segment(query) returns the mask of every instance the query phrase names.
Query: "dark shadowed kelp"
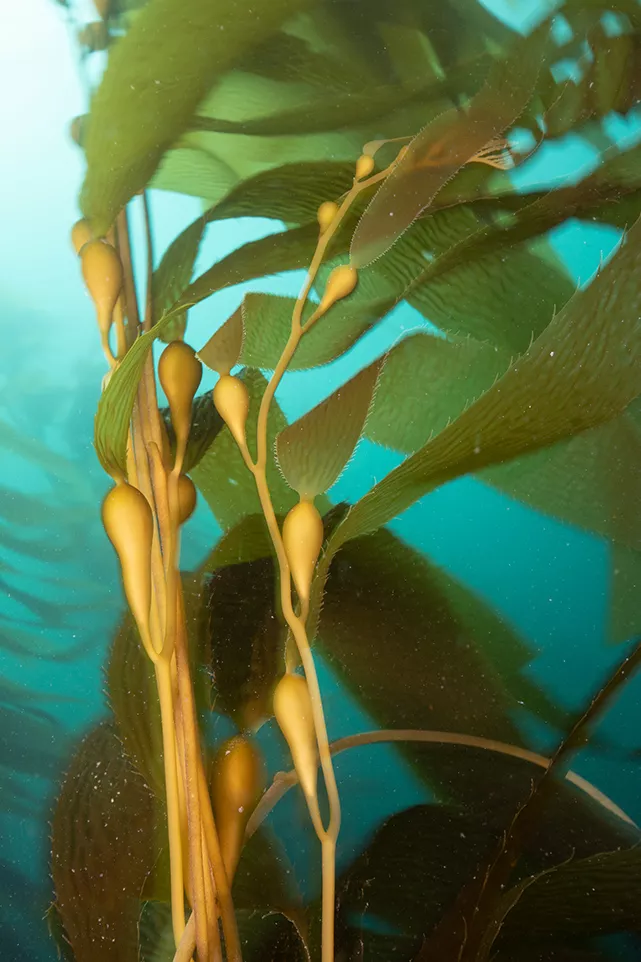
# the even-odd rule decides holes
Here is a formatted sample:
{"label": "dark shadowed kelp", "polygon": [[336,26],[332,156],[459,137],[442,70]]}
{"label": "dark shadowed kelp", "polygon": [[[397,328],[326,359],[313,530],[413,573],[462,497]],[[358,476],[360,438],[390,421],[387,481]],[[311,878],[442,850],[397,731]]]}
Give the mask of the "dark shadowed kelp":
{"label": "dark shadowed kelp", "polygon": [[[535,652],[488,603],[384,527],[431,491],[469,473],[549,514],[610,539],[618,581],[610,613],[617,641],[638,627],[637,411],[640,380],[641,171],[638,147],[611,142],[603,118],[638,105],[639,16],[634,5],[618,4],[616,37],[605,32],[600,3],[567,2],[563,32],[552,14],[524,37],[506,28],[478,5],[449,0],[432,12],[422,2],[346,4],[323,0],[213,9],[198,0],[148,0],[147,4],[106,3],[81,43],[108,49],[108,64],[82,126],[87,171],[74,238],[109,366],[96,415],[94,440],[99,462],[114,482],[103,504],[103,523],[119,559],[129,610],[112,645],[106,683],[113,717],[87,736],[69,767],[53,818],[54,932],[76,962],[94,960],[400,960],[415,962],[613,958],[601,937],[624,934],[639,948],[639,833],[630,816],[568,766],[639,661],[638,645],[577,713],[557,704],[528,671]],[[377,824],[355,857],[342,856],[341,813],[358,793],[357,752],[384,742],[395,745],[424,790],[424,800]],[[601,146],[601,164],[577,182],[519,194],[507,171],[525,158],[510,138],[528,129],[534,153],[569,131]],[[577,292],[550,241],[552,231],[572,219],[624,227],[618,249],[587,286]],[[226,287],[299,268],[308,273],[298,298],[251,292],[201,345],[187,343],[190,309]],[[276,394],[289,372],[321,368],[340,357],[354,367],[324,399],[289,424]],[[364,437],[405,457],[353,503],[331,504],[332,490]],[[198,572],[180,571],[180,533],[200,493],[223,532]],[[203,213],[154,256],[154,188],[200,197]],[[249,215],[278,221],[280,230],[202,265],[203,239],[225,221]],[[403,301],[419,313],[413,330],[364,366],[351,351]],[[379,729],[331,741],[336,701],[318,664],[323,662]],[[548,756],[531,751],[525,722],[541,722],[559,747]],[[214,390],[198,395],[203,363],[216,375]],[[299,845],[313,856],[296,863],[300,886],[286,855]],[[131,227],[132,204],[143,213],[143,237]],[[577,84],[560,77],[569,60],[580,74]],[[596,752],[611,748],[600,732],[592,740]],[[142,281],[133,271],[134,254],[146,264]],[[169,403],[159,410],[158,385]]]}

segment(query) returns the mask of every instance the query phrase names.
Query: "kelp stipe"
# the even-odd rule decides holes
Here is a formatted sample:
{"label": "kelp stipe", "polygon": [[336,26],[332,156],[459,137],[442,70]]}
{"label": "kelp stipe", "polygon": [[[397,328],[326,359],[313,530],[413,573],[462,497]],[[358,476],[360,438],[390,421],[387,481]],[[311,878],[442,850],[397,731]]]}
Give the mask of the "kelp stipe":
{"label": "kelp stipe", "polygon": [[[117,472],[118,485],[107,495],[103,509],[104,526],[119,556],[126,595],[145,650],[155,669],[161,718],[170,861],[172,922],[176,947],[193,938],[201,958],[217,957],[221,952],[217,918],[221,914],[228,958],[241,958],[236,925],[200,752],[186,644],[186,630],[178,571],[179,557],[178,544],[180,523],[191,513],[189,481],[180,482],[190,423],[193,398],[201,378],[201,365],[187,345],[176,341],[165,348],[157,372],[170,404],[170,414],[177,442],[174,464],[166,465],[152,369],[148,360],[133,408],[127,455],[126,480]],[[129,264],[117,272],[118,283],[112,282],[114,250],[109,259],[99,259],[84,271],[99,312],[98,322],[104,340],[108,337],[107,317],[114,308],[127,270],[130,293],[134,288]],[[194,910],[194,926],[185,927],[184,900],[187,893]],[[187,491],[187,506],[180,504],[180,490]],[[107,349],[112,366],[117,371],[119,363]],[[133,304],[125,312],[129,318],[135,317]],[[81,258],[88,247],[80,248]],[[216,891],[219,909],[213,899]],[[146,316],[145,327],[152,321]]]}
{"label": "kelp stipe", "polygon": [[[149,0],[148,5],[101,4],[101,29],[82,33],[88,49],[104,38],[109,64],[80,133],[89,160],[81,213],[71,237],[96,303],[101,341],[109,366],[95,422],[96,454],[115,483],[104,506],[105,527],[118,553],[130,610],[113,645],[108,677],[113,721],[88,736],[68,774],[54,818],[53,861],[60,921],[78,962],[122,952],[130,959],[218,960],[395,958],[416,960],[515,958],[526,944],[536,962],[574,948],[578,930],[587,954],[606,931],[636,932],[639,882],[638,829],[611,799],[565,767],[598,711],[636,665],[636,652],[602,689],[577,725],[525,671],[534,651],[480,599],[382,526],[442,483],[474,472],[492,485],[611,539],[627,573],[637,570],[634,484],[620,487],[627,525],[610,508],[611,474],[585,486],[573,463],[611,463],[611,451],[634,472],[641,359],[638,280],[640,252],[638,149],[607,148],[601,168],[576,184],[528,197],[515,193],[503,171],[519,159],[508,138],[515,123],[530,129],[537,145],[571,128],[604,145],[599,118],[637,103],[639,90],[611,83],[612,49],[630,66],[638,60],[638,24],[623,11],[621,35],[607,38],[594,5],[567,4],[567,21],[579,34],[589,21],[590,64],[580,85],[557,83],[553,69],[574,51],[547,19],[533,35],[518,39],[479,7],[459,21],[454,1],[426,14],[424,3],[331,5],[321,4],[258,4],[251,25],[240,23],[235,3],[212,8],[202,0]],[[386,740],[415,749],[413,768],[441,801],[404,810],[375,828],[363,854],[336,876],[342,794],[358,789],[334,774],[335,751]],[[290,425],[276,399],[284,376],[343,357],[403,299],[441,329],[405,337]],[[628,227],[621,249],[578,294],[547,242],[548,232],[572,216]],[[320,900],[298,893],[280,841],[264,826],[265,815],[296,780],[320,846]],[[197,353],[184,341],[189,309],[218,290],[249,279],[304,267],[308,274],[298,298],[251,293]],[[352,505],[332,507],[328,495],[364,435],[408,456]],[[329,742],[315,648],[382,729]],[[192,278],[206,225],[249,214],[269,217],[288,227],[237,249]],[[177,236],[155,266],[150,187],[200,196],[205,212]],[[194,511],[197,489],[224,533],[197,574],[180,573],[180,529]],[[147,246],[146,301],[140,311],[133,273],[128,204],[141,190]],[[569,736],[551,759],[524,749],[515,714],[524,711]],[[263,725],[274,717],[294,772],[277,776],[262,795]],[[240,731],[212,745],[200,721],[212,709],[229,715]],[[202,362],[219,375],[213,390],[197,398]],[[170,408],[157,410],[156,372]],[[90,773],[105,760],[105,775],[93,787]],[[155,372],[151,346],[166,341]],[[558,495],[559,464],[570,495]],[[115,943],[104,946],[105,918]]]}

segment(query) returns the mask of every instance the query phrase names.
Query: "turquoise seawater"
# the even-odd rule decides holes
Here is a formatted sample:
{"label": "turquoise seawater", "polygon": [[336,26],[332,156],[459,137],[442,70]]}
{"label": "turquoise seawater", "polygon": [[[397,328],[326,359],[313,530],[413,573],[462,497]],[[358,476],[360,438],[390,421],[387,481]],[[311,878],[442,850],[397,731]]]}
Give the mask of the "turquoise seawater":
{"label": "turquoise seawater", "polygon": [[[0,39],[4,145],[0,153],[3,237],[0,277],[0,464],[0,957],[7,962],[48,962],[56,957],[42,914],[51,896],[49,869],[49,823],[58,785],[77,741],[105,711],[103,668],[107,649],[124,606],[116,562],[100,523],[98,505],[108,485],[92,447],[92,423],[104,371],[91,304],[83,288],[67,232],[78,215],[76,199],[83,172],[82,156],[68,135],[69,121],[86,108],[80,65],[63,9],[50,0],[23,0],[2,11]],[[539,514],[478,481],[467,478],[441,487],[392,523],[392,530],[475,590],[515,627],[536,653],[528,671],[559,705],[578,710],[622,652],[606,645],[609,545],[603,540]],[[356,851],[385,816],[426,797],[424,788],[390,748],[377,747],[337,766],[355,787],[346,806],[343,859]],[[640,744],[641,678],[628,685],[599,731],[617,750],[579,755],[572,767],[603,790],[635,820],[641,820],[641,764],[628,754]],[[289,418],[301,414],[402,335],[421,328],[426,322],[408,307],[401,307],[347,356],[316,373],[289,375],[277,397]],[[621,239],[616,230],[570,223],[552,234],[552,243],[578,285],[586,282]],[[522,189],[572,181],[595,167],[596,148],[574,136],[544,151],[513,177]],[[297,292],[302,276],[290,274],[228,289],[193,310],[190,320],[190,343],[199,347],[252,289],[284,294]],[[400,460],[396,454],[364,441],[330,497],[352,502]],[[204,266],[251,238],[279,229],[275,223],[248,218],[211,227],[198,261]],[[198,204],[173,194],[153,193],[155,245],[159,251],[200,212]],[[368,729],[373,724],[323,667],[331,737]],[[206,507],[201,505],[184,533],[183,567],[197,567],[220,533]],[[532,748],[544,753],[553,747],[557,735],[522,718]],[[641,117],[609,120],[613,134],[631,142],[641,136]],[[539,4],[506,3],[504,16],[541,11]],[[274,824],[299,816],[285,807]],[[312,854],[301,848],[292,855],[303,864]]]}

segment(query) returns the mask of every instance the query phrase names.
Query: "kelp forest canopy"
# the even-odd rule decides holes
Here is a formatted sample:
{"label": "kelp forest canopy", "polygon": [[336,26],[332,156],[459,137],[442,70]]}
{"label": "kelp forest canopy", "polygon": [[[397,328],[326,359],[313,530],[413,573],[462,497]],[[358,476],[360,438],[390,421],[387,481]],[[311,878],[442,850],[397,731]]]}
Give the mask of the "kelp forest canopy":
{"label": "kelp forest canopy", "polygon": [[[93,77],[87,113],[71,125],[87,166],[72,238],[95,311],[107,369],[95,418],[95,454],[113,483],[102,506],[102,522],[119,558],[128,609],[112,642],[106,672],[109,715],[78,747],[64,777],[52,822],[52,933],[64,957],[77,962],[304,962],[574,962],[641,958],[641,841],[634,817],[572,768],[574,754],[588,742],[604,758],[623,751],[595,728],[625,683],[638,684],[641,552],[641,4],[635,0],[565,0],[515,28],[478,0],[147,0],[96,0],[96,21],[86,24],[67,0],[86,78]],[[608,643],[621,645],[618,662],[582,707],[557,700],[529,671],[537,652],[498,612],[387,525],[445,483],[470,475],[520,503],[605,540],[609,567]],[[361,845],[349,843],[360,815],[387,786],[359,787],[359,753],[377,760],[380,742],[405,766],[420,789],[416,802],[377,822]],[[615,230],[620,243],[588,281],[577,286],[551,239],[558,228],[588,224]],[[322,370],[340,358],[353,364],[341,386],[289,424],[278,393],[290,374]],[[394,453],[396,466],[356,497],[338,501],[332,489],[363,440]],[[180,569],[180,531],[199,501],[208,506],[222,533],[197,572]],[[154,229],[154,204],[162,190],[198,200],[201,213],[160,251]],[[204,264],[207,238],[240,218],[267,218],[274,230]],[[576,178],[527,179],[527,171],[577,140],[590,148],[593,164]],[[399,309],[409,312],[411,331],[365,362],[361,345]],[[256,290],[258,280],[303,271],[307,280],[290,297]],[[254,281],[229,317],[218,317],[215,294]],[[189,311],[212,297],[208,337],[191,338]],[[372,720],[369,732],[344,726],[340,700],[351,699]],[[556,749],[541,756],[530,734],[538,729]],[[214,373],[214,391],[200,389],[203,365]]]}

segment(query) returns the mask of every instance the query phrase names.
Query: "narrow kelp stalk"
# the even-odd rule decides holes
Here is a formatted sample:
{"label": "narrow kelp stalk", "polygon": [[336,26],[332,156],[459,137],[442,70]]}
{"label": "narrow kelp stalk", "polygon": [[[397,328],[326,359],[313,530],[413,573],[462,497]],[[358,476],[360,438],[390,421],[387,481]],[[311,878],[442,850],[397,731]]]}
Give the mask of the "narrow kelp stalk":
{"label": "narrow kelp stalk", "polygon": [[[172,421],[178,442],[173,466],[168,464],[168,447],[158,409],[152,356],[145,360],[132,413],[128,447],[126,478],[119,470],[112,472],[117,485],[108,493],[103,509],[104,525],[120,559],[126,596],[138,627],[143,646],[154,666],[161,714],[170,863],[172,925],[178,958],[191,953],[192,930],[199,959],[217,962],[223,958],[218,922],[217,893],[228,959],[240,962],[241,954],[230,892],[220,851],[208,792],[202,792],[203,767],[187,648],[187,635],[179,572],[179,531],[190,512],[181,513],[180,493],[189,482],[181,473],[190,425],[192,400],[200,381],[201,367],[188,346],[176,341],[167,347],[159,374],[170,403]],[[125,349],[130,348],[138,333],[151,329],[151,232],[146,197],[144,202],[148,255],[147,297],[144,319],[141,325],[131,262],[129,232],[125,212],[119,220],[117,235],[120,252],[103,240],[89,240],[79,249],[84,274],[97,309],[101,335],[111,370],[117,367]],[[108,338],[115,312],[117,323],[117,356],[112,355]],[[193,923],[185,920],[185,895],[193,907]]]}
{"label": "narrow kelp stalk", "polygon": [[[516,745],[478,736],[449,732],[414,729],[381,729],[342,737],[329,745],[332,756],[352,749],[380,744],[410,744],[443,745],[472,748],[495,753],[518,759],[544,769],[549,769],[552,759]],[[277,804],[299,781],[298,771],[294,770],[278,773],[254,810],[246,828],[246,839],[251,838]],[[573,771],[567,771],[564,776],[567,781],[619,819],[632,826],[636,825],[629,815],[594,785]]]}
{"label": "narrow kelp stalk", "polygon": [[[340,799],[332,762],[320,688],[306,627],[311,585],[323,538],[323,524],[310,492],[299,492],[301,501],[289,512],[281,532],[271,497],[266,474],[268,459],[268,418],[274,396],[302,338],[335,303],[352,293],[357,283],[357,271],[349,265],[337,266],[331,273],[319,303],[305,322],[303,315],[310,293],[331,241],[358,195],[386,178],[396,165],[398,158],[386,169],[369,177],[374,167],[373,153],[380,144],[374,144],[372,153],[363,153],[358,160],[353,185],[339,204],[327,200],[318,210],[320,235],[304,284],[294,306],[289,337],[261,399],[256,428],[256,459],[251,458],[245,428],[250,401],[244,384],[229,374],[231,365],[223,365],[213,393],[214,404],[233,435],[247,468],[253,475],[260,503],[278,563],[281,607],[304,671],[304,679],[292,674],[294,667],[290,652],[286,661],[286,672],[273,693],[275,715],[288,744],[302,786],[310,817],[322,849],[322,962],[334,962],[336,847],[341,818]],[[329,820],[325,826],[320,810],[316,786],[316,749],[319,757],[329,806]],[[292,595],[292,579],[298,596],[298,613]]]}
{"label": "narrow kelp stalk", "polygon": [[[167,607],[163,547],[166,542],[170,521],[169,517],[163,467],[159,454],[159,421],[154,415],[157,407],[152,361],[149,357],[145,363],[132,414],[131,436],[138,478],[144,477],[143,492],[153,507],[155,519],[152,561],[152,580],[154,592],[153,612],[156,635],[154,668],[160,704],[170,856],[170,871],[172,923],[176,945],[185,927],[184,900],[185,853],[183,849],[180,816],[179,774],[174,717],[174,704],[170,666],[173,642],[167,632]],[[135,313],[138,330],[151,327],[151,319],[147,305],[142,326],[138,314],[138,306],[131,258],[130,235],[125,211],[122,236],[125,247],[125,302]],[[148,262],[151,257],[151,247],[147,228]],[[160,657],[166,647],[165,657]]]}

